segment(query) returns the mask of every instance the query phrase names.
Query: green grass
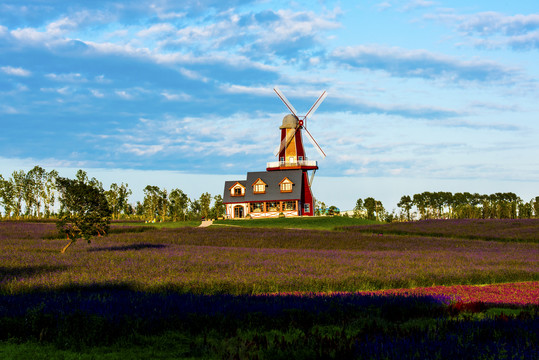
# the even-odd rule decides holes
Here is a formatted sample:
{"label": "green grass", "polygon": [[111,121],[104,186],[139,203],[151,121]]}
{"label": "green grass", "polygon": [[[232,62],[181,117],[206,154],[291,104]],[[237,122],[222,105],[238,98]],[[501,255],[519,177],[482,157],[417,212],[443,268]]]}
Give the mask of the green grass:
{"label": "green grass", "polygon": [[156,223],[148,222],[149,223],[143,222],[139,222],[135,223],[131,222],[114,222],[110,225],[125,226],[148,226],[156,228],[171,228],[192,227],[196,227],[200,225],[202,221],[178,221],[176,222],[154,222]]}
{"label": "green grass", "polygon": [[137,336],[126,342],[120,342],[111,346],[99,346],[87,347],[83,349],[72,349],[70,348],[62,349],[51,343],[42,343],[35,341],[16,342],[14,341],[0,341],[0,359],[13,360],[25,360],[29,359],[36,360],[92,360],[97,359],[112,360],[181,359],[208,359],[208,353],[203,356],[189,356],[189,343],[193,341],[185,334],[169,331],[159,335],[143,336]]}
{"label": "green grass", "polygon": [[246,227],[273,228],[288,228],[305,229],[328,230],[333,230],[337,227],[346,226],[363,225],[382,224],[381,222],[370,220],[348,217],[334,216],[317,216],[313,217],[301,217],[279,218],[257,219],[220,220],[213,221],[213,225],[224,225]]}

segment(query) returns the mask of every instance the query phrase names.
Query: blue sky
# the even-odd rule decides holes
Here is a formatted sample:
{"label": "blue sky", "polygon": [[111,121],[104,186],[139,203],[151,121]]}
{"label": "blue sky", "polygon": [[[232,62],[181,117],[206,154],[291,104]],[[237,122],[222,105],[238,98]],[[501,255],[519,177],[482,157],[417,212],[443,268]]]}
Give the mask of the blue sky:
{"label": "blue sky", "polygon": [[388,1],[168,1],[78,1],[2,0],[0,4],[0,174],[7,178],[13,171],[38,165],[71,177],[80,167],[106,184],[127,182],[134,191],[132,201],[141,200],[142,188],[148,184],[183,189],[195,198],[203,192],[222,193],[224,181],[244,177],[247,171],[262,171],[279,141],[279,125],[287,110],[271,89],[277,85],[300,113],[307,110],[324,88],[329,94],[309,123],[309,130],[328,156],[323,161],[306,141],[307,156],[320,162],[313,191],[319,200],[350,210],[358,197],[372,196],[382,201],[390,211],[402,195],[426,191],[515,192],[526,201],[539,194],[539,85],[539,13],[536,0],[508,1],[438,1],[416,0]]}

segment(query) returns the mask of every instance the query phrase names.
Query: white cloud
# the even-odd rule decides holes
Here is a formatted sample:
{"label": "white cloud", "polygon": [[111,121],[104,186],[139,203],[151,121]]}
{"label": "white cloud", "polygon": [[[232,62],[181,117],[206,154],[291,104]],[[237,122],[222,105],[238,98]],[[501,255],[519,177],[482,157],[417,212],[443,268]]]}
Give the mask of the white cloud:
{"label": "white cloud", "polygon": [[99,98],[103,98],[104,96],[104,94],[98,90],[92,89],[90,89],[90,91],[94,97]]}
{"label": "white cloud", "polygon": [[464,60],[443,54],[435,53],[423,49],[411,50],[396,47],[388,47],[376,45],[359,45],[335,49],[331,55],[335,62],[354,68],[361,68],[375,70],[382,70],[394,76],[404,77],[433,78],[446,78],[450,80],[495,81],[511,78],[517,74],[517,70],[503,66],[493,61],[476,59],[470,60]]}
{"label": "white cloud", "polygon": [[48,78],[55,81],[64,82],[70,82],[75,83],[86,82],[87,80],[79,73],[73,73],[59,74],[52,73],[45,75]]}
{"label": "white cloud", "polygon": [[128,100],[132,99],[133,96],[126,91],[124,90],[118,90],[114,92],[120,97],[124,99]]}
{"label": "white cloud", "polygon": [[125,152],[132,153],[138,156],[147,156],[154,155],[158,153],[163,151],[164,147],[163,145],[152,145],[130,144],[124,144],[122,145],[124,153]]}
{"label": "white cloud", "polygon": [[175,27],[170,24],[166,23],[160,23],[162,24],[157,24],[153,25],[147,29],[141,30],[137,33],[137,36],[142,37],[157,36],[172,33],[175,29]]}
{"label": "white cloud", "polygon": [[164,91],[160,94],[163,96],[168,100],[171,101],[187,101],[191,99],[191,96],[185,93],[173,93],[166,91]]}
{"label": "white cloud", "polygon": [[20,67],[2,66],[4,67],[0,67],[0,70],[9,75],[19,76],[23,77],[27,77],[31,75],[31,71],[24,69]]}
{"label": "white cloud", "polygon": [[463,35],[471,39],[471,44],[478,47],[490,48],[507,47],[522,49],[535,49],[539,48],[539,14],[525,14],[508,15],[497,12],[490,11],[464,15],[446,11],[442,12],[424,15],[426,19],[445,22],[453,26]]}

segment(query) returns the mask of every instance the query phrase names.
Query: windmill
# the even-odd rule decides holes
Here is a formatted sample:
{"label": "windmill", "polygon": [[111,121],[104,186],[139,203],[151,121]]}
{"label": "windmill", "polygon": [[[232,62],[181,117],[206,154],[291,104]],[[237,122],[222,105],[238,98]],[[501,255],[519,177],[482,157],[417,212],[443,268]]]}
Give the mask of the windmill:
{"label": "windmill", "polygon": [[293,142],[301,147],[301,149],[297,149],[296,154],[296,158],[300,152],[304,158],[304,152],[301,140],[301,130],[305,131],[309,140],[313,146],[324,159],[327,156],[311,134],[307,129],[307,121],[308,117],[312,116],[317,109],[327,96],[327,92],[325,91],[321,94],[305,115],[298,115],[296,110],[281,91],[275,86],[274,91],[290,111],[292,115],[287,115],[283,120],[281,142],[275,151],[275,156],[279,157]]}

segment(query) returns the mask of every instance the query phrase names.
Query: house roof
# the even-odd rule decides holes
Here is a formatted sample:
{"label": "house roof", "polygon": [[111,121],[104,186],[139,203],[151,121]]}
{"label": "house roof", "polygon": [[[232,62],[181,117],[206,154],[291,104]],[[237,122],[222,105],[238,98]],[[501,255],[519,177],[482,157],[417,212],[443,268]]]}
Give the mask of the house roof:
{"label": "house roof", "polygon": [[[254,172],[247,172],[247,180],[241,180],[225,181],[223,202],[226,203],[269,201],[300,200],[303,183],[303,176],[301,168],[293,170],[270,171]],[[231,196],[230,188],[237,182],[246,187],[245,196]],[[254,184],[259,178],[267,185],[265,193],[254,193],[253,188],[250,184]],[[293,183],[292,192],[285,192],[283,194],[280,190],[280,185],[284,178],[288,178]]]}

